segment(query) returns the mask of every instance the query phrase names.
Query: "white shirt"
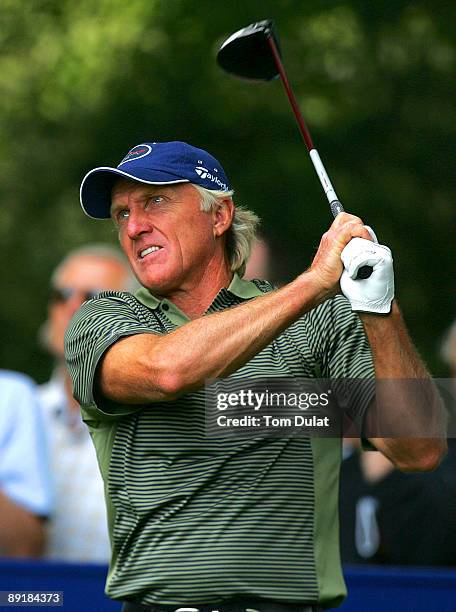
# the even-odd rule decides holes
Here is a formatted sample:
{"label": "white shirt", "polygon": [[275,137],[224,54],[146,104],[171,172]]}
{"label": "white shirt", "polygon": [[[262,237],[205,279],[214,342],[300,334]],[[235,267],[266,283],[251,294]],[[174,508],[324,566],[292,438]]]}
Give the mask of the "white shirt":
{"label": "white shirt", "polygon": [[65,560],[71,562],[108,562],[110,558],[110,547],[108,534],[103,481],[100,474],[94,447],[86,426],[82,421],[79,411],[72,410],[67,405],[64,382],[58,373],[54,373],[50,381],[40,386],[39,391],[45,414],[49,436],[51,463],[55,489],[55,507],[49,526],[47,550],[45,556],[52,559]]}
{"label": "white shirt", "polygon": [[36,385],[25,375],[14,372],[0,370],[0,490],[16,503],[37,515],[48,516],[52,510],[52,493],[44,423]]}

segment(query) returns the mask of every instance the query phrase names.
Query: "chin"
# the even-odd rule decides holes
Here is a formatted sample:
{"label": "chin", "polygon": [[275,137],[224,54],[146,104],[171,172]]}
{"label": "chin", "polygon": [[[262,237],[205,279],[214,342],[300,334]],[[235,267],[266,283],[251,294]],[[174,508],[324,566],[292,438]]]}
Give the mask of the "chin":
{"label": "chin", "polygon": [[174,277],[169,274],[166,274],[164,270],[159,273],[153,274],[152,273],[139,279],[139,282],[150,291],[157,294],[164,295],[166,294],[178,285],[178,281],[174,275]]}

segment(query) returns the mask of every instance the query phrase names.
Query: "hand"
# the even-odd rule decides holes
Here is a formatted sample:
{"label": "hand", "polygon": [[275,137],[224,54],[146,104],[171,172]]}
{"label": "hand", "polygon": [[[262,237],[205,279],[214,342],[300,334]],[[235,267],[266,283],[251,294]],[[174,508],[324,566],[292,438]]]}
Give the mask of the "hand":
{"label": "hand", "polygon": [[341,255],[343,250],[350,241],[355,237],[367,239],[375,238],[371,229],[364,225],[362,220],[358,217],[347,213],[341,213],[336,217],[328,231],[322,236],[319,247],[309,270],[316,280],[322,299],[332,296],[340,292],[340,287],[339,283],[343,270]]}
{"label": "hand", "polygon": [[[368,228],[369,233],[375,238],[375,242],[361,238],[353,238],[342,251],[341,258],[345,269],[340,279],[340,286],[343,294],[351,302],[352,310],[357,311],[384,314],[389,313],[391,309],[391,303],[394,297],[394,275],[392,254],[388,247],[377,243],[374,233]],[[356,279],[358,269],[363,266],[371,266],[374,270],[368,279]]]}

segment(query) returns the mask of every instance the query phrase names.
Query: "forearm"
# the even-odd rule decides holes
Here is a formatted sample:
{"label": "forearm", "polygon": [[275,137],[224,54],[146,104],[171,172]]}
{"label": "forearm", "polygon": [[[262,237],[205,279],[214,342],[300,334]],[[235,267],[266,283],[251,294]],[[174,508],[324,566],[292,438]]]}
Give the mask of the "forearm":
{"label": "forearm", "polygon": [[[367,314],[360,314],[372,352],[376,377],[378,381],[375,405],[370,410],[366,420],[366,428],[368,432],[377,432],[370,439],[374,445],[403,470],[430,469],[436,466],[446,450],[445,432],[446,424],[445,413],[437,391],[422,361],[418,355],[407,332],[402,316],[396,303],[393,303],[391,314],[385,317]],[[396,437],[383,437],[392,434]]]}
{"label": "forearm", "polygon": [[13,501],[0,490],[0,556],[17,557],[40,557],[43,552],[45,539],[43,522],[41,519]]}
{"label": "forearm", "polygon": [[115,354],[108,351],[101,367],[101,391],[111,399],[127,403],[139,403],[156,400],[170,400],[182,394],[202,387],[208,379],[224,377],[237,370],[270,343],[285,329],[307,311],[313,308],[326,297],[321,290],[312,273],[303,274],[290,284],[280,289],[230,309],[193,320],[164,337],[141,336],[119,341]]}

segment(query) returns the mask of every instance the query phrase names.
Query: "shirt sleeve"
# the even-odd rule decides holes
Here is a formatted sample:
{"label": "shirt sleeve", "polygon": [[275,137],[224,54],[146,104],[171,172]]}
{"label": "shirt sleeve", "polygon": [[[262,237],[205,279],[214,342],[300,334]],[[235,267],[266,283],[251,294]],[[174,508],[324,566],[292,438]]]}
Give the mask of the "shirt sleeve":
{"label": "shirt sleeve", "polygon": [[375,374],[371,350],[361,321],[358,315],[352,311],[349,302],[342,296],[337,296],[314,309],[306,319],[307,331],[306,335],[310,348],[318,366],[320,378],[331,379],[331,387],[336,392],[337,402],[339,406],[349,418],[361,431],[366,411],[375,394]]}
{"label": "shirt sleeve", "polygon": [[109,294],[105,293],[83,304],[72,319],[65,335],[65,354],[70,374],[72,379],[74,396],[81,406],[84,415],[100,420],[112,420],[136,412],[142,405],[126,405],[114,403],[94,393],[95,376],[97,367],[105,351],[121,338],[137,334],[150,333],[159,333],[148,320],[132,307],[135,299],[129,294],[117,293],[113,292]]}
{"label": "shirt sleeve", "polygon": [[31,380],[22,375],[7,373],[0,377],[0,411],[0,489],[12,500],[36,515],[47,516],[51,513],[53,497],[43,413],[39,402],[37,388]]}

